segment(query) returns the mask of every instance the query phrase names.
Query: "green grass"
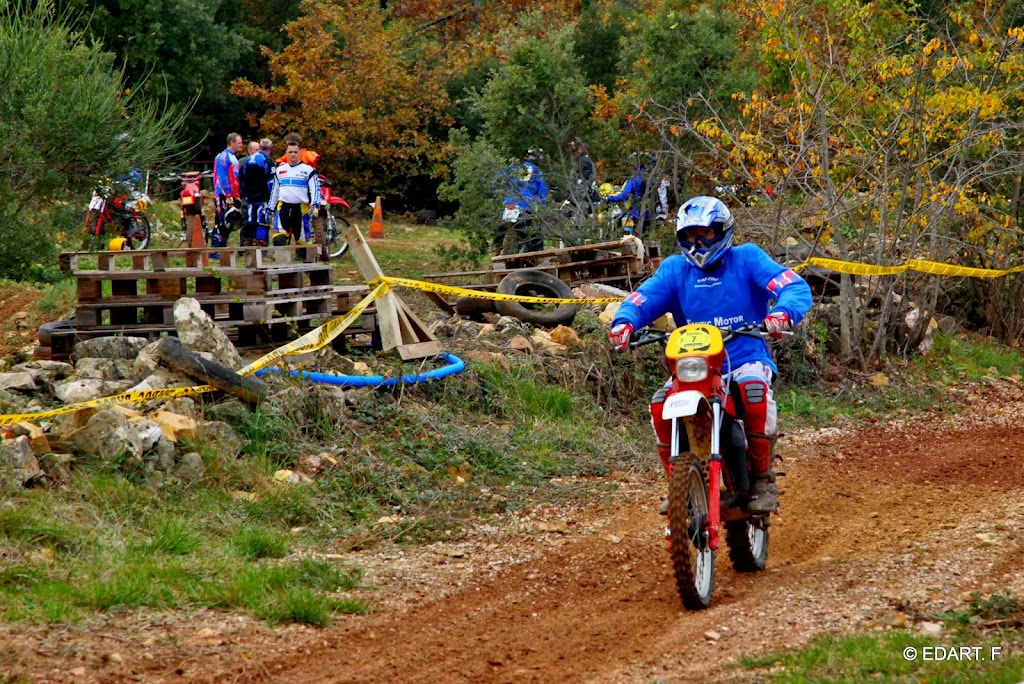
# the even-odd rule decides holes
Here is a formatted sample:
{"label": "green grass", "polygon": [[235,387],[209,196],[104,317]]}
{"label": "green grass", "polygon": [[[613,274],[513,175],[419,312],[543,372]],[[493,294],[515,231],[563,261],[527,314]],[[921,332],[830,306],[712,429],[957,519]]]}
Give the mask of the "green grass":
{"label": "green grass", "polygon": [[[384,239],[372,241],[371,248],[384,274],[416,279],[426,273],[442,271],[443,259],[433,250],[437,245],[457,244],[462,238],[461,232],[440,226],[427,226],[402,223],[390,220],[385,214]],[[339,261],[335,270],[335,278],[340,282],[364,283],[354,263],[347,255]],[[358,225],[364,236],[369,234],[369,220],[348,219]]]}
{"label": "green grass", "polygon": [[934,381],[949,382],[959,379],[977,380],[983,377],[991,377],[993,373],[997,376],[1020,376],[1024,370],[1024,357],[1016,350],[1007,347],[989,338],[973,336],[937,334],[935,338],[935,346],[931,355],[922,357],[920,361],[927,377]]}
{"label": "green grass", "polygon": [[259,527],[249,527],[241,530],[234,535],[231,543],[237,556],[248,559],[283,558],[288,554],[289,547],[288,539],[282,534],[267,528]]}
{"label": "green grass", "polygon": [[[938,681],[954,683],[986,682],[1015,684],[1024,680],[1024,656],[1020,649],[1024,642],[1024,601],[1006,592],[983,598],[976,593],[965,610],[935,615],[931,618],[944,624],[945,630],[941,638],[935,639],[902,629],[887,632],[857,633],[845,636],[823,635],[798,651],[741,659],[739,666],[766,675],[766,679],[757,679],[778,684],[812,682],[850,682],[873,681],[912,683]],[[970,661],[965,657],[949,658],[950,648],[956,648],[957,656],[971,655]],[[965,652],[961,647],[979,647]]]}
{"label": "green grass", "polygon": [[818,427],[834,425],[837,416],[853,420],[890,418],[898,411],[917,413],[938,408],[949,408],[956,401],[942,389],[945,385],[978,381],[983,378],[1020,376],[1024,367],[1024,357],[1017,351],[988,338],[972,335],[949,335],[938,333],[935,337],[935,346],[929,355],[913,357],[902,363],[895,359],[891,360],[893,366],[885,372],[888,383],[876,387],[871,384],[872,376],[868,374],[853,375],[851,379],[824,388],[815,381],[805,385],[781,384],[776,386],[776,399],[783,422],[788,425]]}
{"label": "green grass", "polygon": [[[740,668],[758,671],[758,680],[778,684],[799,684],[815,682],[846,682],[853,683],[871,681],[910,683],[943,681],[948,684],[966,684],[975,682],[1016,684],[1024,679],[1024,658],[1018,652],[1024,633],[996,635],[975,634],[964,640],[960,637],[934,640],[902,630],[893,632],[820,637],[806,647],[795,652],[779,653],[757,658],[742,658]],[[952,646],[979,646],[981,660],[964,660],[940,659]],[[913,659],[904,658],[904,649],[912,649],[917,656]],[[1003,650],[992,660],[992,647],[999,647]],[[925,648],[930,648],[929,661],[924,658]],[[935,647],[945,647],[947,651],[935,651]]]}
{"label": "green grass", "polygon": [[65,278],[53,284],[45,291],[44,295],[33,304],[32,309],[52,320],[64,319],[73,315],[77,300],[77,281],[73,278]]}

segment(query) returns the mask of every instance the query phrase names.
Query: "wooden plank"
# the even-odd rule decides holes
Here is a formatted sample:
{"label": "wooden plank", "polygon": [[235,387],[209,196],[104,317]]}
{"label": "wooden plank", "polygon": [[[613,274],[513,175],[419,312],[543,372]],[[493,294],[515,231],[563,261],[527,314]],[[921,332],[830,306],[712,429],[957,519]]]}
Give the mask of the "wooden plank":
{"label": "wooden plank", "polygon": [[[389,292],[376,299],[378,326],[384,352],[395,349],[403,360],[421,358],[441,353],[441,345],[416,316],[395,293]],[[361,232],[356,225],[350,225],[346,232],[351,252],[364,279],[369,282],[384,276],[380,267]]]}

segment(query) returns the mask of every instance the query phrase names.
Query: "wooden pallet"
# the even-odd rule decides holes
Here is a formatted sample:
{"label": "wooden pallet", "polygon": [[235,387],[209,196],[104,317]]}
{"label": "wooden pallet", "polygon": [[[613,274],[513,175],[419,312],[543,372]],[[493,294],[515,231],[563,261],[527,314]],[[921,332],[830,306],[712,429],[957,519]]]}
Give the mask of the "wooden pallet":
{"label": "wooden pallet", "polygon": [[426,280],[443,281],[468,289],[494,291],[503,278],[516,270],[526,268],[543,271],[555,275],[572,288],[587,283],[603,283],[631,291],[641,280],[654,273],[661,260],[659,244],[655,242],[643,242],[646,253],[642,256],[637,254],[635,243],[615,241],[509,255],[499,255],[492,258],[490,269],[472,271],[428,274],[422,277]]}
{"label": "wooden pallet", "polygon": [[[316,262],[314,249],[303,247],[269,248],[168,249],[128,252],[70,253],[61,255],[61,265],[76,277],[78,298],[73,328],[52,334],[51,354],[54,359],[68,358],[76,342],[95,337],[115,335],[139,336],[152,340],[174,332],[173,306],[183,296],[193,297],[240,348],[281,343],[307,332],[321,322],[348,311],[370,292],[367,286],[334,286],[330,264]],[[366,334],[376,337],[376,309],[371,307],[342,336]],[[220,258],[208,259],[214,252]]]}

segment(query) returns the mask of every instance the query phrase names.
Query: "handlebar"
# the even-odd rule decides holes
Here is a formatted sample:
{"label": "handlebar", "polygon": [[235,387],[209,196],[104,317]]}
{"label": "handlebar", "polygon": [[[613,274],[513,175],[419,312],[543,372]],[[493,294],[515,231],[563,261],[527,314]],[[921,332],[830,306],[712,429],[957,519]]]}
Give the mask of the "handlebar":
{"label": "handlebar", "polygon": [[[646,327],[634,332],[630,339],[628,346],[633,349],[658,342],[665,344],[671,334],[661,330]],[[723,333],[723,341],[727,342],[737,335],[753,337],[761,339],[771,336],[762,324],[746,324],[737,328],[726,328],[718,326],[713,326]],[[779,334],[785,336],[793,336],[793,331],[784,331]]]}

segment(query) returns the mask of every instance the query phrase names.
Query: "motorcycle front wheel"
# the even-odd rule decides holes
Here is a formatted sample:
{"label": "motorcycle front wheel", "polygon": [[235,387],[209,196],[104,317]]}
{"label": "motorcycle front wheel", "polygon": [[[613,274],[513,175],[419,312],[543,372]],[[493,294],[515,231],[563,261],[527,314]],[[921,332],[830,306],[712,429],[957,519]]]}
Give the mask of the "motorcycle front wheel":
{"label": "motorcycle front wheel", "polygon": [[330,258],[336,258],[342,256],[348,249],[348,243],[342,234],[348,229],[349,225],[348,221],[342,217],[335,218],[331,212],[327,209],[326,213],[325,240],[328,254]]}
{"label": "motorcycle front wheel", "polygon": [[714,551],[710,548],[707,527],[709,512],[707,477],[703,463],[692,453],[683,453],[678,456],[673,465],[669,488],[669,502],[668,513],[670,533],[670,552],[678,592],[685,607],[692,610],[702,610],[711,604],[714,574]]}
{"label": "motorcycle front wheel", "polygon": [[129,248],[133,250],[142,250],[146,249],[149,243],[151,235],[151,230],[149,221],[145,216],[140,215],[131,219],[129,234],[125,236],[128,241]]}

